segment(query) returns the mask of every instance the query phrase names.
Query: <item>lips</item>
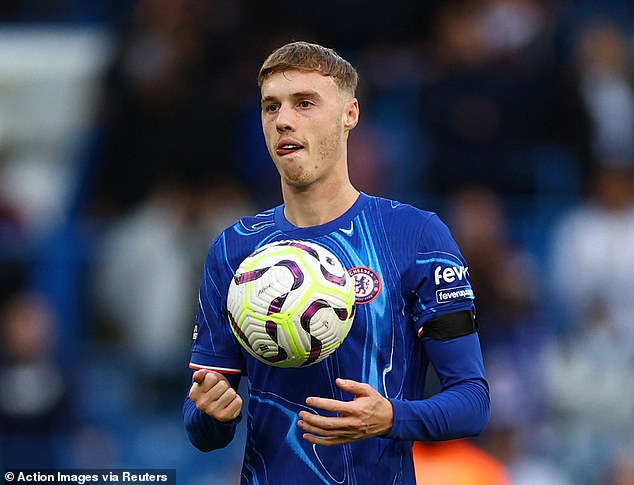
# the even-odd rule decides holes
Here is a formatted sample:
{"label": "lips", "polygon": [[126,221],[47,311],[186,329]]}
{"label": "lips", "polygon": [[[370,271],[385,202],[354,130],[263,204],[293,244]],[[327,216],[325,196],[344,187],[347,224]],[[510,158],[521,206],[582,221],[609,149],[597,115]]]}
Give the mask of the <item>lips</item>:
{"label": "lips", "polygon": [[300,143],[294,140],[290,139],[284,139],[280,140],[276,146],[276,154],[279,156],[284,156],[289,154],[294,153],[304,148]]}

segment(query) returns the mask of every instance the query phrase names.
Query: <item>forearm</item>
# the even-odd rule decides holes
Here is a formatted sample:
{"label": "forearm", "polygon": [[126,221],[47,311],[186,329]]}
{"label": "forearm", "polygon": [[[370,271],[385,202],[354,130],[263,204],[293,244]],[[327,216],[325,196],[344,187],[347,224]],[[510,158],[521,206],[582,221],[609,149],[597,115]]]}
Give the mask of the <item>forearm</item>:
{"label": "forearm", "polygon": [[447,340],[424,339],[425,348],[440,380],[442,391],[428,399],[407,401],[391,400],[394,412],[394,423],[389,437],[407,440],[445,440],[477,435],[483,431],[490,418],[490,402],[489,389],[484,370],[477,332],[464,336]]}
{"label": "forearm", "polygon": [[483,431],[489,420],[490,414],[490,404],[488,388],[486,381],[479,379],[472,379],[455,385],[425,400],[409,401],[391,399],[394,414],[392,429],[386,437],[394,439],[418,441],[429,441],[446,440],[478,435]]}
{"label": "forearm", "polygon": [[202,451],[209,451],[227,446],[233,439],[239,418],[229,423],[223,423],[202,412],[197,409],[195,404],[187,397],[183,406],[183,414],[185,426],[189,439],[194,446]]}

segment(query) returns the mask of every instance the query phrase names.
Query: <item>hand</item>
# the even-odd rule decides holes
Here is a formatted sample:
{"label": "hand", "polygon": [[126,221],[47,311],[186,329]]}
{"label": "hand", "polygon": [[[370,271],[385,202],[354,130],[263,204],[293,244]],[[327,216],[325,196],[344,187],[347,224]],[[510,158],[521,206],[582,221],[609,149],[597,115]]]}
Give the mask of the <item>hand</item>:
{"label": "hand", "polygon": [[393,409],[389,400],[383,396],[369,385],[351,380],[336,379],[337,386],[343,390],[354,394],[354,400],[346,402],[327,398],[309,397],[305,400],[308,406],[337,413],[340,416],[330,417],[322,416],[304,411],[300,411],[298,426],[305,431],[303,438],[314,444],[329,446],[348,443],[386,434],[390,431],[393,423]]}
{"label": "hand", "polygon": [[229,422],[235,420],[239,415],[241,411],[243,401],[229,382],[222,374],[210,370],[202,369],[196,371],[193,375],[193,383],[189,392],[189,397],[195,404],[198,409],[221,422]]}

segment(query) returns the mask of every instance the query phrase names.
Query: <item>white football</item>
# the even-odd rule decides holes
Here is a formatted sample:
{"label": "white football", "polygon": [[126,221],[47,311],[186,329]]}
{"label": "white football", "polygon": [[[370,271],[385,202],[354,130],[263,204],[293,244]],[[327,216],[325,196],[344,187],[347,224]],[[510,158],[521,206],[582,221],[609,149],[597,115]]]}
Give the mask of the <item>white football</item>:
{"label": "white football", "polygon": [[240,343],[250,354],[264,363],[279,367],[299,367],[311,365],[321,361],[333,353],[341,344],[349,333],[353,321],[355,300],[354,281],[342,263],[331,251],[320,245],[307,241],[287,240],[267,244],[256,250],[241,263],[230,283],[227,300],[228,317],[233,332]]}

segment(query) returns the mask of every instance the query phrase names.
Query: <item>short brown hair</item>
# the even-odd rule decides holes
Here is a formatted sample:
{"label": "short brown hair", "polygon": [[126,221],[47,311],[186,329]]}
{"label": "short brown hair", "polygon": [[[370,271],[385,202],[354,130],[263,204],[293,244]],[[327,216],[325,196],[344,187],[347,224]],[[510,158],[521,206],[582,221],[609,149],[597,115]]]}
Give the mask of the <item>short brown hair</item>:
{"label": "short brown hair", "polygon": [[354,97],[358,81],[358,74],[354,67],[332,49],[323,46],[302,41],[289,43],[273,51],[263,63],[258,76],[258,86],[262,86],[263,81],[271,74],[289,70],[295,70],[317,72],[323,75],[332,77],[339,88],[350,93]]}

